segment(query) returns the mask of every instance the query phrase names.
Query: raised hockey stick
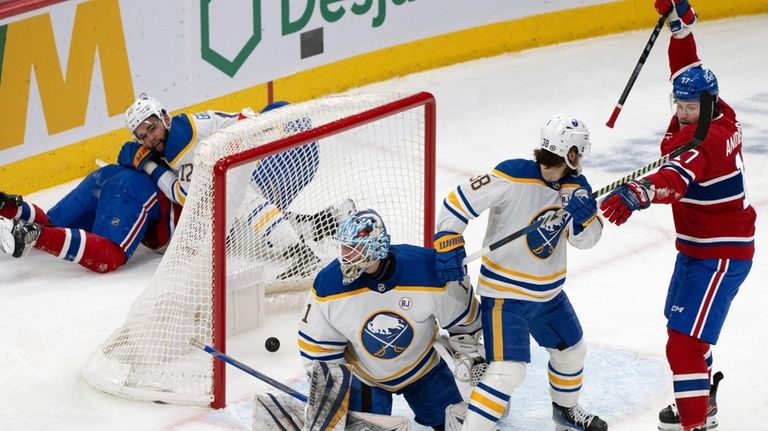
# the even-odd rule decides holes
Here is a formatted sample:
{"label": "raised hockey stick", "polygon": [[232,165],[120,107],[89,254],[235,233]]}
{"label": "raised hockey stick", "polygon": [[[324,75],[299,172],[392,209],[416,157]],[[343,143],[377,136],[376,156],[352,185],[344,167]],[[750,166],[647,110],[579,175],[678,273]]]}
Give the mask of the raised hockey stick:
{"label": "raised hockey stick", "polygon": [[650,36],[632,73],[618,101],[609,119],[606,124],[607,127],[612,128],[633,86],[661,30],[667,17],[666,13],[660,17]]}
{"label": "raised hockey stick", "polygon": [[[707,135],[712,118],[713,104],[713,97],[707,92],[702,92],[700,98],[700,114],[698,123],[692,139],[684,145],[654,161],[591,193],[591,197],[595,199],[636,178],[643,176],[667,162],[678,157],[686,152],[695,148],[702,144]],[[539,219],[527,226],[489,245],[466,257],[463,261],[463,266],[514,240],[534,231],[544,224],[566,214],[565,208],[561,208],[557,211]]]}
{"label": "raised hockey stick", "polygon": [[233,358],[218,350],[199,341],[199,340],[192,338],[190,344],[212,355],[213,357],[231,365],[259,379],[284,392],[303,402],[307,402],[307,397],[301,393],[274,379]]}

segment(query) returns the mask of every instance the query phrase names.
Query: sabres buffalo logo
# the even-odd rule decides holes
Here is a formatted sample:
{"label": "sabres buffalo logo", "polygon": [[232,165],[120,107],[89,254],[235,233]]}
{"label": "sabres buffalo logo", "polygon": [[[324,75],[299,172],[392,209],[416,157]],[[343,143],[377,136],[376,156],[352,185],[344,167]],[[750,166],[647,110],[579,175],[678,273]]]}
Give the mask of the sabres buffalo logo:
{"label": "sabres buffalo logo", "polygon": [[379,312],[369,318],[366,322],[362,331],[361,337],[364,348],[372,355],[378,358],[385,359],[390,359],[398,356],[409,346],[413,339],[414,335],[413,329],[406,319],[393,312]]}
{"label": "sabres buffalo logo", "polygon": [[[551,220],[543,223],[535,230],[527,234],[526,240],[529,250],[537,257],[541,259],[546,259],[552,255],[561,237],[561,233],[565,226],[566,217],[555,217]],[[558,209],[549,209],[541,212],[534,220],[535,222],[552,216]]]}

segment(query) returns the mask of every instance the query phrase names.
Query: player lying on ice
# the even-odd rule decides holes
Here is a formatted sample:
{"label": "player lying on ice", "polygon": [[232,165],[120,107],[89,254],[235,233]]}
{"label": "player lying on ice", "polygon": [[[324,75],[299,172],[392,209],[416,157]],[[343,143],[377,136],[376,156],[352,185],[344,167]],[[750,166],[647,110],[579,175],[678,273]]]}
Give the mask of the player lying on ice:
{"label": "player lying on ice", "polygon": [[[251,174],[249,196],[247,221],[259,233],[268,247],[292,264],[278,278],[306,277],[318,269],[320,260],[297,231],[297,227],[311,226],[301,232],[312,240],[334,234],[339,218],[354,210],[354,203],[350,200],[343,201],[325,210],[311,215],[293,214],[285,211],[303,189],[313,180],[319,164],[318,142],[312,142],[261,160]],[[138,141],[125,144],[121,150],[121,159],[134,161],[126,165],[148,173],[157,179],[157,185],[172,202],[184,205],[194,174],[194,159],[196,145],[215,132],[231,125],[240,120],[257,116],[287,105],[287,101],[270,103],[257,114],[248,107],[240,112],[225,112],[209,110],[192,114],[182,113],[171,117],[160,101],[143,93],[126,111],[126,126]],[[311,128],[311,118],[303,117],[285,123],[281,131],[284,135],[297,133]]]}
{"label": "player lying on ice", "polygon": [[442,326],[450,334],[449,343],[453,350],[476,355],[481,349],[478,339],[480,332],[479,306],[468,277],[447,283],[440,280],[435,270],[436,252],[432,249],[402,244],[390,244],[390,238],[381,216],[375,210],[367,209],[354,214],[340,224],[337,237],[340,244],[339,257],[320,271],[316,277],[299,322],[299,350],[308,372],[316,361],[348,364],[352,366],[351,387],[348,404],[351,411],[391,415],[393,394],[401,394],[415,414],[415,421],[440,431],[446,427],[446,409],[462,400],[454,375],[433,345]]}
{"label": "player lying on ice", "polygon": [[0,251],[18,258],[23,256],[33,247],[64,260],[72,262],[98,273],[110,272],[126,263],[141,243],[155,251],[162,251],[168,243],[179,214],[180,208],[173,205],[160,191],[149,175],[118,165],[109,165],[98,169],[85,177],[82,181],[47,212],[36,205],[25,201],[18,195],[10,195],[0,192]]}

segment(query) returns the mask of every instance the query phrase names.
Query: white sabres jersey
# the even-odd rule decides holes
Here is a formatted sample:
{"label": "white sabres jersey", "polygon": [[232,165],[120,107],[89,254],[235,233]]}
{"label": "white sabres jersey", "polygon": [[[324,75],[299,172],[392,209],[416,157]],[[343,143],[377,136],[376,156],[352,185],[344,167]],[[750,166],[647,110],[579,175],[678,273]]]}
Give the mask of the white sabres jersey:
{"label": "white sabres jersey", "polygon": [[367,384],[395,392],[416,381],[436,366],[441,358],[432,346],[441,326],[453,333],[474,332],[480,328],[479,305],[467,278],[462,282],[441,283],[436,277],[434,250],[408,245],[391,245],[390,256],[394,256],[396,268],[393,275],[386,281],[378,281],[364,275],[348,285],[343,285],[339,261],[333,261],[318,274],[309,295],[300,321],[298,342],[301,355],[308,371],[314,361],[345,362],[353,365],[355,375]]}
{"label": "white sabres jersey", "polygon": [[[534,160],[514,159],[501,162],[492,172],[474,177],[469,182],[460,185],[445,198],[437,222],[437,231],[463,232],[469,221],[477,217],[485,210],[489,210],[488,223],[482,246],[489,245],[566,206],[573,192],[581,187],[591,192],[591,187],[583,175],[565,177],[557,182],[549,182],[542,177],[539,165]],[[574,226],[569,216],[563,216],[541,226],[537,230],[500,247],[483,257],[476,291],[482,296],[542,302],[550,300],[560,292],[566,279],[567,259],[566,246],[560,242],[563,238],[576,247],[582,249],[590,248],[599,240],[602,230],[602,220],[597,216],[587,222],[585,226]]]}
{"label": "white sabres jersey", "polygon": [[198,143],[216,131],[235,123],[240,118],[240,113],[232,113],[209,110],[192,114],[183,113],[175,116],[171,119],[171,126],[165,144],[164,157],[168,165],[176,175],[172,182],[165,181],[159,185],[163,192],[174,202],[184,205],[193,173],[193,165],[194,149]]}

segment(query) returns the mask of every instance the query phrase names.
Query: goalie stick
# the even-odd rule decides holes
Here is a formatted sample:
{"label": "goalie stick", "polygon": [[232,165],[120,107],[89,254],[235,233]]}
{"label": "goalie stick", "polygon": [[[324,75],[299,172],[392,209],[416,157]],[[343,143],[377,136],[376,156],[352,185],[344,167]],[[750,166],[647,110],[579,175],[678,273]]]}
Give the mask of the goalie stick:
{"label": "goalie stick", "polygon": [[239,369],[259,379],[284,392],[305,403],[308,401],[307,397],[301,393],[274,379],[233,358],[214,348],[203,343],[196,339],[192,338],[190,344],[208,353],[217,359],[234,366]]}
{"label": "goalie stick", "polygon": [[[407,419],[399,416],[388,416],[352,411],[347,411],[346,430],[359,431],[405,431],[409,429],[409,423]],[[272,378],[212,347],[203,343],[192,337],[190,344],[210,354],[215,358],[231,365],[265,382],[289,395],[305,404],[310,401],[307,396]]]}
{"label": "goalie stick", "polygon": [[662,28],[667,17],[667,14],[660,17],[652,32],[651,36],[646,44],[642,53],[611,115],[606,124],[606,127],[613,128],[616,120],[642,68]]}
{"label": "goalie stick", "polygon": [[[703,143],[707,135],[712,118],[713,104],[713,98],[709,93],[704,91],[700,97],[700,114],[698,123],[692,139],[684,145],[635,171],[593,192],[590,196],[595,199],[634,179],[642,176],[664,164],[697,147]],[[529,225],[487,246],[464,258],[463,266],[514,240],[534,231],[544,224],[564,215],[567,213],[563,207],[557,211],[540,218]]]}

